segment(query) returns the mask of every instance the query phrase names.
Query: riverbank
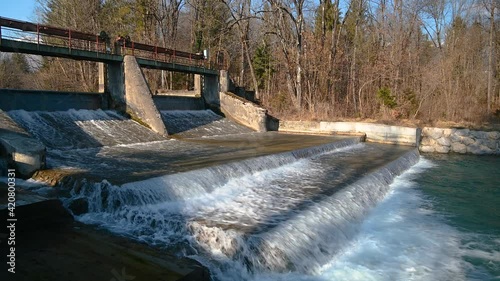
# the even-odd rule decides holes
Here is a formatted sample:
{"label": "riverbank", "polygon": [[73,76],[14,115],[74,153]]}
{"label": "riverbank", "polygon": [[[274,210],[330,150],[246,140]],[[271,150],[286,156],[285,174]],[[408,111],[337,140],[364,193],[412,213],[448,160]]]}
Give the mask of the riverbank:
{"label": "riverbank", "polygon": [[[84,281],[93,280],[97,281],[120,280],[177,280],[181,281],[198,280],[210,280],[208,270],[194,260],[175,256],[164,251],[116,234],[74,221],[73,218],[61,204],[59,200],[47,200],[33,203],[28,202],[34,198],[28,191],[19,192],[18,200],[28,204],[20,206],[16,206],[15,213],[17,220],[15,227],[15,274],[9,273],[6,267],[6,253],[12,251],[3,238],[10,234],[8,228],[0,228],[1,244],[0,251],[2,255],[2,269],[0,273],[0,280],[45,280],[56,281],[61,280]],[[3,206],[7,199],[5,183],[0,183],[0,201]],[[5,221],[7,217],[7,209],[2,209],[0,213],[0,217]]]}
{"label": "riverbank", "polygon": [[388,143],[415,146],[419,148],[420,152],[427,153],[451,153],[485,155],[500,155],[500,130],[480,130],[466,129],[459,127],[435,127],[403,126],[364,122],[339,122],[317,121],[290,121],[282,120],[280,122],[279,131],[286,133],[299,133],[322,134],[330,135],[333,134],[341,134],[345,135],[354,134],[365,134],[367,142]]}

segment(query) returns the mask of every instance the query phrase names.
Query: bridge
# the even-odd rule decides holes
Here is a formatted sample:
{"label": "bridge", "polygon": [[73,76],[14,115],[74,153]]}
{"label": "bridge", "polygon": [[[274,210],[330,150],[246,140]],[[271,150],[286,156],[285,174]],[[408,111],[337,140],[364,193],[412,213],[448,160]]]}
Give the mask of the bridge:
{"label": "bridge", "polygon": [[104,31],[99,34],[85,33],[73,30],[0,17],[0,52],[13,52],[29,54],[99,62],[110,64],[123,62],[124,55],[134,55],[140,67],[203,75],[218,75],[217,71],[202,54],[196,54],[132,41],[128,38],[119,37],[112,41]]}
{"label": "bridge", "polygon": [[[265,131],[270,127],[278,127],[275,119],[268,119],[267,110],[229,92],[235,89],[227,72],[208,60],[204,55],[186,52],[138,42],[119,36],[113,40],[104,32],[92,34],[69,29],[0,17],[0,52],[12,52],[98,62],[99,93],[86,93],[0,89],[0,110],[8,111],[19,109],[31,111],[63,111],[71,109],[109,109],[127,113],[130,117],[162,135],[169,135],[160,114],[163,110],[196,110],[211,109],[235,120],[239,123],[258,131]],[[185,96],[171,96],[153,95],[140,67],[194,74],[194,90]]]}

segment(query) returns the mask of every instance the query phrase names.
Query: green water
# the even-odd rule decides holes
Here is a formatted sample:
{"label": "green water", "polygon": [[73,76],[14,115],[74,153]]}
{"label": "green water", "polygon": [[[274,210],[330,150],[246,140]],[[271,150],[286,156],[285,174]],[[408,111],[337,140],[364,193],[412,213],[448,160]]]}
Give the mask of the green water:
{"label": "green water", "polygon": [[432,161],[435,167],[427,170],[416,180],[421,190],[430,200],[433,204],[432,208],[439,215],[443,216],[446,222],[464,234],[462,238],[462,258],[471,265],[468,275],[469,280],[500,280],[500,157],[494,156],[446,155],[426,155],[424,157]]}

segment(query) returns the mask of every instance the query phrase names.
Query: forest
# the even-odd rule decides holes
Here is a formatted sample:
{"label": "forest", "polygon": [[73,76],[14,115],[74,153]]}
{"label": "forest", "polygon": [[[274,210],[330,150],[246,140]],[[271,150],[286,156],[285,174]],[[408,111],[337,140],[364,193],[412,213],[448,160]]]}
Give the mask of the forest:
{"label": "forest", "polygon": [[[500,4],[500,0],[38,0],[38,6],[32,21],[97,34],[103,30],[112,37],[128,36],[134,41],[196,53],[208,50],[212,59],[221,54],[224,58],[224,66],[236,84],[254,92],[259,102],[278,118],[312,120],[374,119],[379,120],[412,120],[425,123],[439,121],[467,122],[476,124],[500,122],[500,93],[499,58],[500,33],[497,28]],[[39,58],[17,54],[0,53],[0,88],[17,88],[96,92],[98,87],[96,63],[54,58]],[[145,70],[151,89],[183,87],[187,75],[149,70]]]}

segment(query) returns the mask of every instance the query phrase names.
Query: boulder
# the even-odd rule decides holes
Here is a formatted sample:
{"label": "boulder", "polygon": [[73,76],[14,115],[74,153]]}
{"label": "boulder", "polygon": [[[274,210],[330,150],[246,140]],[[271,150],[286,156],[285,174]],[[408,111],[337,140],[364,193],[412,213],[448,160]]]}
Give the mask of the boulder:
{"label": "boulder", "polygon": [[451,145],[451,150],[454,152],[463,154],[467,153],[467,146],[461,143],[457,142]]}
{"label": "boulder", "polygon": [[451,142],[449,138],[445,137],[442,137],[438,139],[437,142],[439,145],[449,147],[451,144]]}
{"label": "boulder", "polygon": [[491,140],[491,139],[484,139],[480,141],[481,145],[483,145],[493,150],[495,150],[499,147],[500,143],[500,141]]}
{"label": "boulder", "polygon": [[434,146],[430,146],[422,145],[420,147],[420,151],[424,153],[431,153],[435,152],[435,150]]}
{"label": "boulder", "polygon": [[443,129],[438,128],[426,127],[425,127],[422,132],[422,135],[425,136],[431,137],[433,139],[438,139],[443,136]]}
{"label": "boulder", "polygon": [[424,137],[421,142],[421,145],[424,146],[434,146],[436,143],[437,142],[433,139],[429,137]]}
{"label": "boulder", "polygon": [[488,132],[487,135],[490,140],[499,140],[500,138],[500,132],[499,132],[493,131],[495,132]]}
{"label": "boulder", "polygon": [[488,133],[483,131],[470,131],[470,136],[471,136],[476,139],[488,139]]}
{"label": "boulder", "polygon": [[446,137],[448,137],[454,134],[457,130],[458,129],[450,128],[446,128],[448,129],[443,129],[443,135]]}
{"label": "boulder", "polygon": [[467,136],[463,136],[462,138],[461,136],[461,142],[466,145],[469,146],[474,144],[475,142],[476,141],[472,138]]}
{"label": "boulder", "polygon": [[470,130],[468,129],[460,129],[456,130],[454,134],[460,136],[469,136],[470,132]]}
{"label": "boulder", "polygon": [[450,147],[448,146],[439,146],[435,147],[435,152],[440,153],[449,153],[450,151]]}
{"label": "boulder", "polygon": [[479,155],[488,154],[493,154],[493,150],[483,145],[479,145],[475,144],[467,147],[467,153]]}

